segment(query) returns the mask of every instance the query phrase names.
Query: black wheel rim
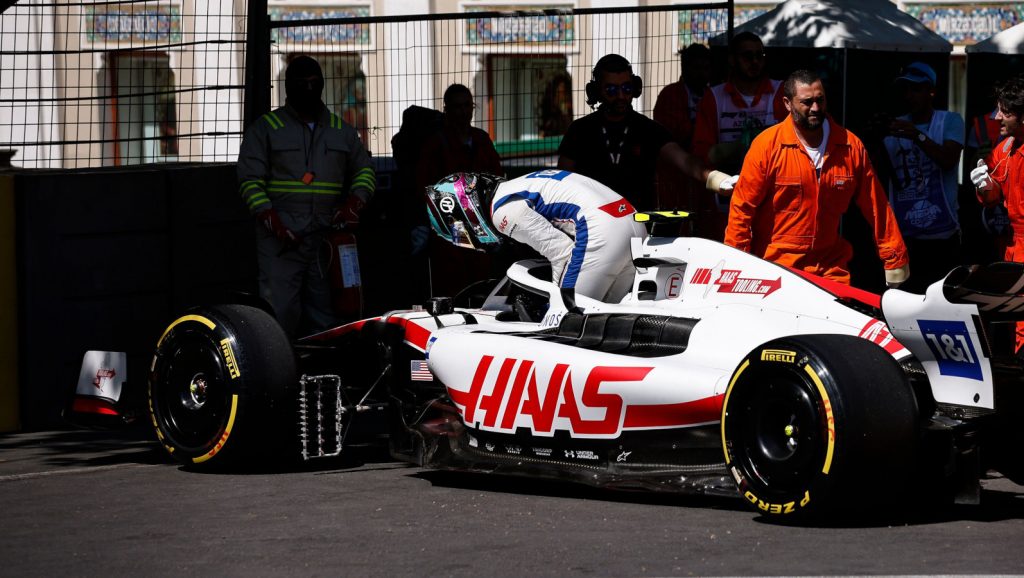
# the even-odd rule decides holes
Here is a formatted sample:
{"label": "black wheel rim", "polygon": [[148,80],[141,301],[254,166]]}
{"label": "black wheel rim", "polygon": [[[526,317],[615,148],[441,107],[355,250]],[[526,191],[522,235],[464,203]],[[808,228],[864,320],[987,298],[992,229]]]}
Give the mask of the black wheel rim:
{"label": "black wheel rim", "polygon": [[818,398],[805,380],[790,372],[780,372],[757,378],[732,405],[727,423],[729,438],[734,441],[734,460],[750,480],[756,482],[762,492],[787,495],[806,490],[817,473],[821,470],[828,432]]}
{"label": "black wheel rim", "polygon": [[205,453],[218,441],[224,429],[231,410],[231,395],[227,386],[227,372],[217,344],[210,336],[196,331],[184,331],[167,344],[161,361],[162,369],[158,369],[156,389],[153,393],[154,412],[164,434],[173,446],[188,453]]}

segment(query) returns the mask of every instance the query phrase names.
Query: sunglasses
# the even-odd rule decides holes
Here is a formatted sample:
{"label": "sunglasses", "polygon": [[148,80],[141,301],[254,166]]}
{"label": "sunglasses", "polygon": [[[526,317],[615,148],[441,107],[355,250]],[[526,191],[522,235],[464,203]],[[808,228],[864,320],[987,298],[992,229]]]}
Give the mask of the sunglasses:
{"label": "sunglasses", "polygon": [[761,60],[765,59],[765,53],[762,51],[744,51],[739,53],[739,56],[743,59],[748,61]]}
{"label": "sunglasses", "polygon": [[613,97],[617,96],[620,91],[625,95],[632,95],[634,91],[634,87],[632,82],[627,82],[620,85],[611,84],[607,84],[602,87],[606,95]]}

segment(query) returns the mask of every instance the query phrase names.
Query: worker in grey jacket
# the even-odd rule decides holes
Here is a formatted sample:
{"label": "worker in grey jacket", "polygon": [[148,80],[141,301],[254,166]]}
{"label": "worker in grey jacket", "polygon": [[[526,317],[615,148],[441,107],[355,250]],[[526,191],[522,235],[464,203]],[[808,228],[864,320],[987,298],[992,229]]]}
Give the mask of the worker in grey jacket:
{"label": "worker in grey jacket", "polygon": [[353,129],[328,110],[321,99],[324,82],[323,72],[316,60],[303,55],[292,60],[286,71],[286,104],[255,121],[246,131],[240,148],[237,170],[240,192],[250,212],[258,221],[259,294],[270,303],[279,322],[290,336],[325,329],[336,323],[331,305],[328,263],[333,252],[324,248],[326,232],[333,226],[352,226],[358,223],[360,212],[375,192],[375,176],[369,155]]}

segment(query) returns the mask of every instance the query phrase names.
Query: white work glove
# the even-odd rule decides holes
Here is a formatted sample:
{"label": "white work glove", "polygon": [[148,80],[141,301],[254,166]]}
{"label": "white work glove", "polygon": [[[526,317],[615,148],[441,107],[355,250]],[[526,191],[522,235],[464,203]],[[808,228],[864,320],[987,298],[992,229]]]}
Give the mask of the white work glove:
{"label": "white work glove", "polygon": [[740,175],[734,175],[727,178],[719,184],[719,191],[724,192],[732,191],[737,183]]}
{"label": "white work glove", "polygon": [[890,288],[898,288],[902,283],[906,282],[910,275],[909,264],[907,264],[901,267],[893,269],[884,270],[886,285]]}
{"label": "white work glove", "polygon": [[987,166],[983,159],[978,160],[977,168],[973,169],[970,174],[970,178],[977,190],[983,192],[991,190],[993,186],[993,182]]}
{"label": "white work glove", "polygon": [[730,192],[738,179],[738,176],[731,176],[723,172],[715,170],[710,172],[706,181],[706,186],[707,190],[722,194]]}

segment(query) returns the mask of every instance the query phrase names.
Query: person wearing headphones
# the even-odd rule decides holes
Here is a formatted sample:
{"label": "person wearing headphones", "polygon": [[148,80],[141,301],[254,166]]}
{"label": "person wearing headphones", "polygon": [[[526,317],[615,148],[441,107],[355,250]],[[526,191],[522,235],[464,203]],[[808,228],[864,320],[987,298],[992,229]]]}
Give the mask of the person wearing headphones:
{"label": "person wearing headphones", "polygon": [[643,81],[633,71],[629,60],[617,54],[608,54],[599,59],[585,88],[588,106],[597,106],[597,110],[570,123],[559,147],[558,168],[592,178],[621,195],[641,211],[656,208],[655,174],[657,165],[663,163],[704,183],[711,191],[731,190],[736,180],[723,172],[707,170],[696,157],[686,152],[675,142],[667,129],[632,109],[632,101],[643,93]]}

